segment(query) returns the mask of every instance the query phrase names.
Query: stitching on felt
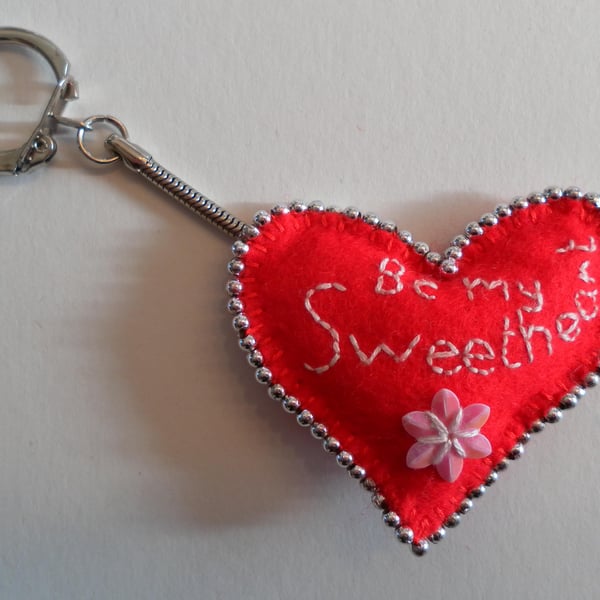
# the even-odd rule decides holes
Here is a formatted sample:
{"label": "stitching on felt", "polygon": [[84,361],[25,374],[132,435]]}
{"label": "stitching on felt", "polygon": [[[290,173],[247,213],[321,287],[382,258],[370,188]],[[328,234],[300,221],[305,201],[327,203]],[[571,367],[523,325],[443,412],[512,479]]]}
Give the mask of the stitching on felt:
{"label": "stitching on felt", "polygon": [[579,268],[579,272],[578,277],[586,283],[595,283],[595,278],[589,275],[588,270],[590,264],[589,260],[582,262]]}
{"label": "stitching on felt", "polygon": [[415,292],[421,297],[427,300],[436,300],[436,295],[428,294],[420,289],[425,286],[430,287],[435,290],[438,290],[438,285],[434,282],[424,279],[414,280],[413,287]]}
{"label": "stitching on felt", "polygon": [[313,367],[304,362],[304,366],[308,371],[313,371],[319,374],[325,372],[335,365],[341,356],[340,347],[340,340],[339,333],[328,323],[321,318],[318,313],[314,310],[310,301],[315,292],[333,289],[341,292],[345,292],[346,288],[340,284],[335,283],[326,283],[320,284],[306,292],[304,305],[307,310],[315,322],[326,330],[332,338],[332,347],[334,354],[328,364],[317,367]]}
{"label": "stitching on felt", "polygon": [[[375,288],[375,293],[382,295],[393,295],[399,293],[404,287],[401,279],[406,270],[403,264],[398,260],[394,258],[385,257],[380,263],[379,268],[379,274]],[[385,277],[393,279],[394,284],[394,288],[384,288],[384,281]],[[387,269],[390,262],[398,268],[394,271]]]}
{"label": "stitching on felt", "polygon": [[521,282],[517,281],[516,284],[520,292],[525,296],[533,300],[536,302],[535,306],[523,306],[522,309],[526,312],[534,313],[541,312],[543,305],[544,300],[541,291],[541,285],[539,281],[535,280],[533,283],[535,291],[531,292],[526,290],[524,286]]}
{"label": "stitching on felt", "polygon": [[[463,353],[463,361],[466,368],[473,373],[486,376],[494,372],[495,367],[491,367],[488,369],[483,369],[472,366],[472,359],[474,358],[478,360],[492,360],[495,358],[495,354],[492,348],[488,342],[479,338],[470,339],[465,347]],[[486,354],[478,353],[472,353],[471,351],[476,344],[483,346],[486,350]]]}
{"label": "stitching on felt", "polygon": [[496,280],[489,282],[480,278],[475,279],[472,283],[469,278],[463,278],[463,283],[466,288],[467,298],[472,301],[474,300],[474,296],[473,289],[479,286],[481,286],[488,290],[492,290],[500,288],[505,300],[509,300],[508,284],[503,280]]}
{"label": "stitching on felt", "polygon": [[553,354],[552,343],[552,336],[549,330],[542,326],[529,325],[527,328],[524,324],[523,313],[521,309],[517,309],[517,316],[519,323],[519,330],[521,333],[524,341],[529,362],[532,363],[534,359],[533,350],[531,342],[531,339],[534,333],[540,333],[544,335],[549,356]]}
{"label": "stitching on felt", "polygon": [[508,316],[504,316],[503,323],[502,343],[501,354],[501,360],[505,367],[512,369],[520,368],[523,365],[519,362],[511,363],[508,358],[508,339],[511,337],[517,337],[517,333],[509,329],[510,325],[510,320]]}
{"label": "stitching on felt", "polygon": [[[578,290],[575,295],[574,300],[576,306],[580,316],[584,321],[588,321],[594,319],[598,314],[598,307],[596,299],[598,292],[597,290],[585,291],[587,290]],[[592,312],[588,313],[583,307],[580,299],[580,295],[586,297],[591,298],[594,307]]]}
{"label": "stitching on felt", "polygon": [[[458,365],[451,369],[445,369],[433,364],[434,359],[439,358],[451,358],[455,356],[460,356],[458,349],[453,343],[445,340],[438,340],[430,346],[426,359],[426,361],[434,373],[441,375],[453,375],[462,369],[462,365]],[[450,349],[447,351],[435,351],[436,347],[442,346],[445,345]]]}
{"label": "stitching on felt", "polygon": [[[579,326],[579,315],[572,312],[567,312],[559,315],[556,320],[556,327],[559,338],[566,342],[574,342],[581,332],[581,328]],[[563,328],[562,321],[569,318],[572,322],[570,326],[566,329]]]}
{"label": "stitching on felt", "polygon": [[349,340],[355,351],[357,356],[362,363],[366,365],[370,366],[381,352],[386,354],[390,357],[397,363],[406,361],[412,352],[412,351],[421,340],[421,335],[417,334],[408,345],[406,350],[402,354],[398,355],[385,343],[379,344],[368,357],[361,349],[356,338],[353,334],[349,334]]}
{"label": "stitching on felt", "polygon": [[571,239],[565,247],[556,249],[556,253],[565,253],[573,251],[594,252],[597,250],[595,239],[592,235],[589,238],[589,246],[581,245],[576,245],[575,241]]}
{"label": "stitching on felt", "polygon": [[[443,521],[449,514],[447,510],[442,511],[436,508],[431,511],[431,513],[439,517],[440,521]],[[498,232],[494,231],[493,234],[495,241],[496,241],[505,237],[508,237],[506,230],[498,228]],[[532,218],[532,215],[528,214],[531,211],[527,210],[519,214],[519,218],[522,214],[524,218],[519,219],[522,221],[530,220],[533,223],[538,220],[537,215],[536,218]],[[467,485],[460,485],[456,487],[457,495],[464,495],[473,486]],[[592,216],[589,210],[583,210],[588,207],[582,205],[580,210],[582,217],[586,217],[590,222]],[[512,219],[507,221],[507,225],[512,226],[514,231],[521,228],[521,223],[518,223]],[[573,381],[573,383],[581,384],[582,377],[575,378],[574,373],[575,372],[571,372],[568,377],[568,379]],[[507,454],[510,449],[510,445],[501,444],[503,445],[497,447],[502,451],[503,455]],[[516,434],[522,431],[521,427],[517,433],[516,426],[507,429],[507,431],[510,431],[516,439]],[[478,244],[477,250],[480,251],[481,250],[485,252],[487,248],[485,247],[489,244]],[[525,429],[527,424],[531,425],[535,419],[532,419],[531,422],[527,421],[528,417],[527,419],[518,421],[519,423],[523,422]],[[541,207],[535,207],[536,209],[543,208],[545,212],[549,212],[549,206],[544,205]],[[493,466],[492,461],[485,460],[486,464],[491,468]],[[412,516],[414,513],[413,509],[409,509],[406,513]],[[281,373],[289,373],[288,369],[282,368]],[[541,411],[536,418],[541,418],[545,414]],[[422,522],[430,523],[434,521],[428,518]],[[346,437],[351,441],[355,436],[350,435]],[[547,395],[549,399],[553,398],[555,394]],[[484,242],[488,242],[488,236],[489,238],[493,237],[488,235],[484,241]],[[472,240],[475,242],[479,242],[479,238],[478,240]],[[355,226],[353,229],[354,230],[358,229]],[[595,367],[591,367],[592,372]],[[553,399],[557,402],[559,401],[555,398]],[[375,463],[380,462],[375,459]],[[574,213],[575,215],[575,211],[570,211]],[[382,488],[378,486],[380,489]],[[385,495],[387,496],[387,492]],[[434,523],[434,525],[438,525]]]}

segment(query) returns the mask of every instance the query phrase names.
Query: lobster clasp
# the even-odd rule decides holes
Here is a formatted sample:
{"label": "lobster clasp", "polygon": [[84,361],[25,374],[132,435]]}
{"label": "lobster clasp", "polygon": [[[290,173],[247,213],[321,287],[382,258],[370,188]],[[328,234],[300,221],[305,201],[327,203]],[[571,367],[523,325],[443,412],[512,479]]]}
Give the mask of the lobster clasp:
{"label": "lobster clasp", "polygon": [[0,150],[0,171],[15,174],[23,173],[35,166],[49,161],[56,154],[57,144],[52,136],[58,123],[66,102],[78,99],[78,86],[74,79],[69,75],[70,63],[60,49],[45,37],[24,29],[16,28],[0,28],[0,46],[9,44],[28,47],[41,54],[50,65],[56,77],[56,85],[39,122],[30,137],[21,147],[10,150]]}

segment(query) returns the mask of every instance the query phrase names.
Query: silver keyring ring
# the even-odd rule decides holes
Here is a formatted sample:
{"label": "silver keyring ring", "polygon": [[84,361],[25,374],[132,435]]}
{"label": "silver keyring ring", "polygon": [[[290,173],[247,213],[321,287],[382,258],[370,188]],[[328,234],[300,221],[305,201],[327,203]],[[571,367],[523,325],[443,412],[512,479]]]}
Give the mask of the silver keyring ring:
{"label": "silver keyring ring", "polygon": [[114,117],[109,115],[94,115],[83,121],[82,125],[77,132],[77,141],[80,149],[85,156],[92,161],[99,164],[110,164],[119,160],[120,156],[116,154],[109,157],[99,157],[94,155],[85,145],[85,136],[86,132],[93,131],[93,125],[97,123],[107,123],[117,129],[120,134],[127,140],[128,134],[126,127],[121,121]]}

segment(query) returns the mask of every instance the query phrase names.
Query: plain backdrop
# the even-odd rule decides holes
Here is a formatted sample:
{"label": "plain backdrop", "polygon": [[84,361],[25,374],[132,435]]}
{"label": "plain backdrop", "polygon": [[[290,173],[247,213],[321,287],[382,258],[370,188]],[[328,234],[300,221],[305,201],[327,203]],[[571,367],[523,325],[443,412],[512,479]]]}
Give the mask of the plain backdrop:
{"label": "plain backdrop", "polygon": [[[237,347],[224,305],[230,242],[121,166],[97,168],[77,152],[73,130],[60,130],[58,154],[52,163],[24,176],[0,178],[0,599],[110,599],[449,598],[597,598],[600,395],[592,393],[557,426],[535,439],[463,523],[423,559],[416,558],[386,529],[366,494],[258,386]],[[80,100],[67,107],[67,116],[112,113],[126,122],[132,139],[196,187],[248,220],[257,209],[300,198],[374,211],[441,249],[466,223],[504,200],[554,184],[600,191],[600,42],[600,4],[594,1],[443,1],[259,0],[25,2],[2,0],[2,23],[43,32],[66,52],[80,85]],[[48,67],[28,53],[3,48],[0,54],[0,143],[5,149],[25,140],[51,89]]]}

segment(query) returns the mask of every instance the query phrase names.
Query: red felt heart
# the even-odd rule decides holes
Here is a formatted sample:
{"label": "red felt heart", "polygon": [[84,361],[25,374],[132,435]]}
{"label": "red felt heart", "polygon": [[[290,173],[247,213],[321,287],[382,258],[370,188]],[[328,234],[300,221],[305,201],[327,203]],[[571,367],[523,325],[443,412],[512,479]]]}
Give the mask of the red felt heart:
{"label": "red felt heart", "polygon": [[[395,230],[335,212],[310,210],[273,215],[261,228],[259,236],[237,247],[233,270],[239,273],[239,283],[233,284],[236,311],[243,310],[235,322],[248,348],[259,350],[249,357],[254,366],[266,365],[257,376],[272,385],[273,395],[292,395],[353,457],[339,456],[339,462],[360,465],[377,486],[378,502],[399,516],[402,527],[413,529],[415,541],[427,539],[447,523],[457,521],[456,512],[469,507],[464,499],[479,495],[498,465],[503,468],[506,458],[518,456],[528,433],[561,416],[555,406],[574,406],[585,385],[594,384],[600,343],[597,293],[600,277],[598,246],[600,219],[593,203],[564,197],[556,200],[538,196],[536,204],[498,211],[498,219],[488,216],[481,228],[471,227],[470,241],[457,260],[458,272],[450,275],[418,253],[428,251],[418,244],[406,243]],[[414,411],[430,412],[433,396],[444,387],[456,394],[463,408],[479,403],[489,407],[489,418],[479,431],[491,443],[491,453],[486,458],[465,458],[460,475],[452,483],[443,479],[433,465],[417,469],[407,467],[407,455],[416,440],[402,423],[405,416]],[[443,266],[451,272],[453,260]],[[296,409],[293,399],[287,406]]]}

